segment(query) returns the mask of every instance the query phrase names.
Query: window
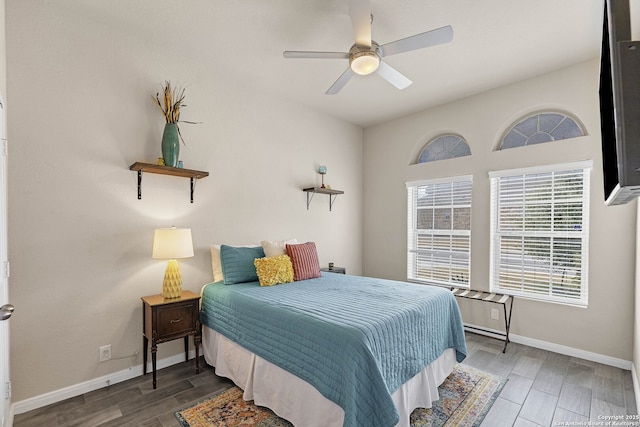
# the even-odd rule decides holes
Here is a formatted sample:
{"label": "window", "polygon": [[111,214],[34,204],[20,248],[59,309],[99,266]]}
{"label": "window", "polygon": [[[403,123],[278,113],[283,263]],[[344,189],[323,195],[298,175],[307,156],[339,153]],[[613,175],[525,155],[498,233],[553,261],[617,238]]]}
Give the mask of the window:
{"label": "window", "polygon": [[465,287],[469,287],[470,255],[471,204],[472,176],[462,176],[451,178],[407,183],[408,197],[408,263],[407,268],[408,280],[431,284]]}
{"label": "window", "polygon": [[500,150],[566,139],[584,136],[586,133],[582,127],[576,120],[565,114],[558,112],[544,112],[527,117],[514,124],[504,137],[500,147]]}
{"label": "window", "polygon": [[589,196],[591,162],[574,163],[490,173],[491,185],[491,258],[490,287],[492,291],[557,302],[586,306],[588,301],[588,276]]}
{"label": "window", "polygon": [[441,135],[433,139],[426,144],[419,156],[418,163],[423,163],[466,156],[470,156],[471,154],[470,148],[467,142],[461,136],[450,134]]}

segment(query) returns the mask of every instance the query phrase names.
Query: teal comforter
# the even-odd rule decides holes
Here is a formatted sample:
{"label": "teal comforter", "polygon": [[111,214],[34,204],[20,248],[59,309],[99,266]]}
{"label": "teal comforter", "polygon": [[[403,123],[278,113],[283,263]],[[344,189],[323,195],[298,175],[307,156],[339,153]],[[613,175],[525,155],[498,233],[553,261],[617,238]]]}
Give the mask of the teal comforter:
{"label": "teal comforter", "polygon": [[227,286],[220,282],[207,285],[203,291],[201,322],[259,356],[310,383],[324,396],[344,408],[344,426],[394,426],[400,419],[391,398],[395,390],[433,361],[447,348],[455,348],[459,363],[467,356],[462,321],[458,306],[451,292],[442,288],[388,280],[330,273],[324,273],[320,278],[261,288],[258,281]]}

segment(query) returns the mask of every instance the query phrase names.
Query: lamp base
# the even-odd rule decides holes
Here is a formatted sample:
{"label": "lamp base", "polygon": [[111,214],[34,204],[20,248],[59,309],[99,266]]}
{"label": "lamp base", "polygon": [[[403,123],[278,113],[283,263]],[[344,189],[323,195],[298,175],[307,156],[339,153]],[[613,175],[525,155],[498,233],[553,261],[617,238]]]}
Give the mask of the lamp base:
{"label": "lamp base", "polygon": [[176,298],[180,297],[182,292],[182,288],[181,284],[182,282],[180,268],[177,260],[169,260],[165,273],[162,290],[162,296],[165,298]]}

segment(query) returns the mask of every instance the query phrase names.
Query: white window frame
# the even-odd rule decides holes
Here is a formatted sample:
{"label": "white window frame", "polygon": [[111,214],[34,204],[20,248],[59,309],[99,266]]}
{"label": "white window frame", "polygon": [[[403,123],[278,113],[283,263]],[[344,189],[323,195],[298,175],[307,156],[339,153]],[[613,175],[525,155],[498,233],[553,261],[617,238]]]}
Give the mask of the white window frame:
{"label": "white window frame", "polygon": [[[408,204],[407,213],[407,280],[412,282],[452,287],[469,288],[470,280],[471,250],[471,214],[473,175],[468,175],[452,177],[408,182],[406,183]],[[453,193],[454,183],[469,182],[468,194],[451,194],[452,204],[437,206],[442,209],[451,208],[451,229],[418,229],[418,209],[427,208],[426,206],[417,207],[417,192],[419,187],[450,186]],[[429,277],[418,275],[418,258],[421,254],[437,260],[441,268],[436,275],[434,269],[425,269],[431,272]],[[454,221],[453,214],[455,208],[463,208],[469,210],[469,230],[454,229]],[[418,250],[418,236],[424,236],[428,238],[429,235],[433,236],[431,250]],[[434,217],[432,224],[436,224],[435,213],[436,209],[432,209]],[[442,268],[449,270],[443,274]],[[443,241],[447,245],[442,245]],[[450,241],[446,242],[447,237]]]}
{"label": "white window frame", "polygon": [[[588,305],[589,220],[590,198],[590,175],[593,161],[583,161],[535,167],[488,172],[491,182],[490,267],[490,291],[527,298],[584,307]],[[520,179],[530,184],[546,179],[554,183],[556,179],[561,179],[571,171],[582,171],[576,175],[582,177],[582,194],[578,197],[567,192],[561,193],[556,192],[563,187],[554,185],[548,197],[540,198],[540,193],[528,192],[511,186],[507,194],[499,194],[501,180],[505,178]],[[578,244],[579,264],[571,276],[567,276],[567,264],[561,262],[562,266],[554,265],[554,242],[563,242],[563,238],[565,243],[571,240],[572,245]],[[568,212],[555,209],[558,202],[568,206],[581,204],[580,218],[574,209],[570,213],[575,216],[572,226],[565,224],[559,214]],[[518,237],[522,238],[522,248],[519,254],[512,244],[508,257],[501,253],[501,242],[506,241],[517,242]],[[526,255],[526,241],[538,246],[535,250],[544,255],[536,260],[530,255]],[[500,223],[500,211],[507,203],[511,203],[514,214],[508,215],[505,211],[505,224],[503,228]],[[542,218],[540,222],[525,221],[525,211],[534,212]],[[578,289],[571,289],[564,284],[567,277],[572,277],[573,283],[579,285]],[[577,252],[561,252],[557,259],[565,260]],[[515,224],[522,218],[522,230],[517,230]],[[541,250],[538,242],[544,242]],[[542,275],[545,285],[539,280]],[[521,268],[516,265],[521,261]],[[556,224],[561,225],[556,230]],[[534,206],[540,207],[537,211]]]}

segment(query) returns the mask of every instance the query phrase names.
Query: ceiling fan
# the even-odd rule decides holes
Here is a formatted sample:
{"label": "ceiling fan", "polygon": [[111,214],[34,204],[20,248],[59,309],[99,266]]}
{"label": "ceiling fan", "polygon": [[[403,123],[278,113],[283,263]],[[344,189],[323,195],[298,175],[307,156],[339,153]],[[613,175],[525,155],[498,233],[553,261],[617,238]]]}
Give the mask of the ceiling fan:
{"label": "ceiling fan", "polygon": [[329,95],[337,94],[346,84],[354,74],[367,75],[375,72],[397,88],[403,89],[409,86],[412,81],[382,60],[382,58],[435,45],[451,42],[453,38],[453,30],[451,26],[446,26],[395,41],[386,44],[380,45],[371,39],[371,26],[373,19],[368,0],[349,0],[349,11],[355,35],[355,42],[348,52],[287,51],[282,52],[285,58],[314,58],[337,59],[349,59],[349,66],[325,93]]}

